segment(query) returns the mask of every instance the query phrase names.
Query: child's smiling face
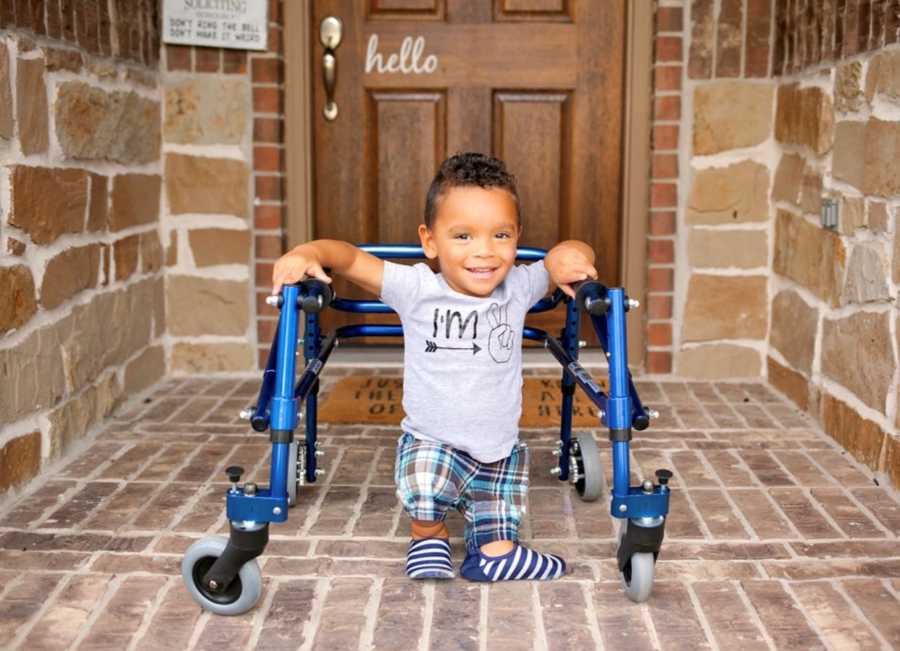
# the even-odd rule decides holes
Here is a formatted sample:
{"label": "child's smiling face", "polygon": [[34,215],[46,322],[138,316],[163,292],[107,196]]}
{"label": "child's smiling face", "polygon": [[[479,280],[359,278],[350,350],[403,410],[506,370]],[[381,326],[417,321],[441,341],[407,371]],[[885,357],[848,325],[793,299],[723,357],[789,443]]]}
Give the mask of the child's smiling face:
{"label": "child's smiling face", "polygon": [[438,258],[442,273],[449,286],[457,292],[478,297],[488,297],[505,278],[515,261],[518,239],[521,233],[515,199],[509,192],[500,188],[485,189],[478,186],[457,186],[449,189],[439,200],[432,228],[420,224],[419,234],[426,256],[430,259]]}

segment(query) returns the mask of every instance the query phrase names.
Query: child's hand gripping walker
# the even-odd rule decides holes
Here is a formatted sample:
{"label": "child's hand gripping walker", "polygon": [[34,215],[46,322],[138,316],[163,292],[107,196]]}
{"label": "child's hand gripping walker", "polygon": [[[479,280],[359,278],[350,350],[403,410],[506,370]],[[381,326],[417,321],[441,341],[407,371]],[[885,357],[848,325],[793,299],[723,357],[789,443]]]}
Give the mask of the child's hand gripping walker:
{"label": "child's hand gripping walker", "polygon": [[[261,596],[262,580],[257,558],[267,545],[269,523],[285,522],[303,484],[315,481],[324,471],[316,466],[322,451],[317,449],[316,414],[319,375],[339,339],[366,336],[402,336],[401,325],[360,324],[343,326],[324,338],[320,331],[318,313],[328,307],[354,313],[393,313],[381,301],[341,299],[333,296],[330,286],[318,280],[307,280],[283,288],[281,296],[269,297],[268,302],[280,308],[280,318],[256,405],[241,412],[257,432],[269,430],[272,447],[269,488],[251,482],[239,483],[244,469],[234,466],[225,469],[232,486],[226,493],[226,507],[230,528],[229,538],[205,537],[192,544],[182,560],[182,577],[190,594],[205,609],[221,615],[238,615],[252,608]],[[618,538],[617,562],[626,595],[635,602],[645,601],[650,595],[668,509],[670,470],[656,470],[657,484],[647,478],[638,486],[629,486],[629,443],[632,429],[646,430],[654,413],[641,404],[627,366],[625,313],[638,303],[626,298],[622,288],[608,288],[595,281],[579,283],[574,301],[557,291],[531,308],[530,313],[552,310],[565,299],[567,319],[559,339],[537,328],[525,327],[523,337],[543,342],[563,367],[561,432],[556,451],[560,463],[549,471],[563,481],[569,480],[584,501],[598,500],[605,483],[597,445],[590,433],[571,437],[573,397],[577,384],[597,407],[602,425],[608,427],[612,450],[613,479],[610,514],[622,521]],[[579,313],[586,310],[609,362],[609,394],[604,393],[577,360]],[[362,245],[362,249],[383,259],[421,259],[425,255],[417,245]],[[299,312],[305,312],[303,349],[306,366],[295,384]],[[532,262],[544,259],[545,250],[520,247],[516,260]],[[294,431],[305,414],[305,438],[295,441]]]}

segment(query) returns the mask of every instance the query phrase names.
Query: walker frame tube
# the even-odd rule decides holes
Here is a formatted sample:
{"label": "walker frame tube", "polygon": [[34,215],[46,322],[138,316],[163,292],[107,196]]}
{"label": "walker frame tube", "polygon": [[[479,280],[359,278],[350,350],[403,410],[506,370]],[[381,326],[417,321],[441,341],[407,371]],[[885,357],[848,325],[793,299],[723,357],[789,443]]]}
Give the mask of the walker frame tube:
{"label": "walker frame tube", "polygon": [[[561,342],[551,337],[546,338],[547,347],[563,367],[566,377],[578,385],[597,407],[601,416],[601,423],[609,427],[612,441],[613,491],[610,507],[611,515],[618,518],[655,518],[667,515],[669,504],[669,488],[656,485],[650,494],[640,486],[630,486],[630,444],[632,423],[639,416],[646,416],[646,411],[639,400],[627,364],[627,338],[624,318],[626,301],[622,288],[602,289],[609,306],[604,317],[592,316],[592,321],[602,348],[608,353],[609,364],[610,392],[608,396],[594,381],[591,376],[565,348]],[[560,463],[560,479],[567,464]],[[562,459],[568,458],[564,446]]]}
{"label": "walker frame tube", "polygon": [[[270,420],[273,436],[270,469],[270,486],[249,495],[240,491],[228,490],[226,500],[226,510],[229,521],[262,523],[267,522],[283,522],[287,520],[288,501],[286,484],[290,441],[297,422],[297,411],[293,385],[296,368],[296,348],[298,321],[298,308],[299,288],[293,284],[284,287],[282,295],[282,307],[274,352],[270,352],[270,360],[275,357],[274,391],[270,402],[271,406]],[[269,405],[258,404],[256,412],[265,411]],[[287,433],[287,441],[281,441],[276,433]],[[265,385],[260,393],[266,390]]]}
{"label": "walker frame tube", "polygon": [[[306,398],[305,457],[306,461],[305,478],[307,482],[315,482],[317,475],[317,455],[315,454],[317,445],[317,400],[319,385],[317,378]],[[313,312],[307,312],[303,343],[304,349],[304,357],[307,364],[318,358],[321,350],[319,316]]]}
{"label": "walker frame tube", "polygon": [[629,443],[634,415],[631,394],[633,388],[627,363],[627,334],[625,324],[625,297],[623,288],[608,288],[607,293],[609,303],[606,315],[606,323],[608,330],[608,349],[610,388],[605,418],[609,427],[612,446],[613,472],[613,493],[611,503],[611,515],[621,518],[655,518],[668,515],[669,491],[665,485],[656,485],[651,492],[645,491],[642,486],[630,487]]}

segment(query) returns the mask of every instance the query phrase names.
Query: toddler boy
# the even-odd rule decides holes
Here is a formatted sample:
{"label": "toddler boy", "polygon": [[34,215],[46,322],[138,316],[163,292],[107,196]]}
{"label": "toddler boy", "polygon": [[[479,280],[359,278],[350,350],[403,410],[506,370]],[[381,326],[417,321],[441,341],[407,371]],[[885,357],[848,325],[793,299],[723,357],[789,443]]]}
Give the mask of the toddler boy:
{"label": "toddler boy", "polygon": [[403,433],[398,442],[395,472],[398,496],[412,521],[406,568],[409,578],[453,578],[449,540],[444,520],[450,508],[464,512],[466,557],[459,572],[468,580],[553,579],[565,573],[565,563],[560,557],[527,548],[518,542],[518,528],[525,509],[529,460],[528,449],[518,441],[522,380],[522,333],[527,310],[549,291],[550,281],[572,297],[572,282],[596,277],[593,251],[583,242],[567,241],[554,246],[540,263],[514,266],[521,226],[517,186],[501,161],[481,154],[467,152],[445,160],[437,173],[427,194],[424,223],[417,229],[427,259],[438,259],[440,273],[436,274],[424,263],[408,266],[381,260],[345,242],[319,239],[297,247],[277,261],[272,277],[276,294],[282,285],[311,276],[330,283],[323,266],[378,296],[399,315],[404,331]]}

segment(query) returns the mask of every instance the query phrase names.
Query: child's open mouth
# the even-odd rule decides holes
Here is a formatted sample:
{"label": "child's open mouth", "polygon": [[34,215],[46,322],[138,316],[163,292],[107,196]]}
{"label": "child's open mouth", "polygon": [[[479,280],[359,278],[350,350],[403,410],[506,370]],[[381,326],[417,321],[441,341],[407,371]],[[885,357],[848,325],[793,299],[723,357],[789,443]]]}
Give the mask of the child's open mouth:
{"label": "child's open mouth", "polygon": [[467,268],[467,270],[477,278],[480,279],[485,279],[490,278],[497,268],[485,267],[479,267],[477,268]]}

